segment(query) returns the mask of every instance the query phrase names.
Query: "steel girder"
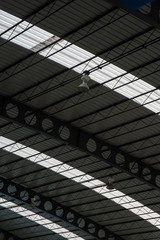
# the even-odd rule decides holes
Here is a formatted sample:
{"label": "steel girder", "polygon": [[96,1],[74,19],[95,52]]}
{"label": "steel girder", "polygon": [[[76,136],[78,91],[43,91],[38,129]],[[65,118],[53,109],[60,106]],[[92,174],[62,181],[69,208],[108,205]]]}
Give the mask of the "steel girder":
{"label": "steel girder", "polygon": [[[70,124],[48,115],[31,107],[21,103],[13,100],[7,97],[0,95],[0,99],[1,103],[0,108],[0,116],[12,122],[15,122],[22,126],[27,127],[46,135],[51,138],[55,138],[61,142],[61,143],[68,144],[81,150],[99,159],[104,161],[113,166],[129,174],[134,177],[139,179],[145,183],[150,185],[156,189],[160,191],[160,175],[158,170],[154,169],[141,161],[137,158],[134,157],[129,154],[122,151],[116,147],[111,145],[80,129],[72,126]],[[46,129],[46,125],[50,126],[49,129]]]}
{"label": "steel girder", "polygon": [[109,0],[110,2],[115,5],[118,6],[128,12],[129,12],[142,20],[158,28],[160,28],[160,17],[159,13],[160,9],[160,2],[159,0],[155,0],[147,5],[147,7],[145,6],[137,10],[133,10],[127,7],[118,0]]}
{"label": "steel girder", "polygon": [[[14,182],[0,176],[0,192],[6,195],[21,201],[25,203],[32,204],[32,199],[34,199],[34,203],[33,212],[35,207],[58,218],[62,221],[66,222],[83,231],[87,233],[93,237],[98,240],[106,240],[110,239],[117,240],[125,240],[113,233],[104,227],[86,217],[81,214],[78,213],[70,208],[59,203],[55,201],[48,197],[43,196],[40,194],[32,190]],[[20,239],[16,239],[14,240],[18,240]]]}
{"label": "steel girder", "polygon": [[21,238],[19,238],[16,236],[12,234],[7,231],[4,230],[0,228],[0,239],[5,240],[21,240]]}

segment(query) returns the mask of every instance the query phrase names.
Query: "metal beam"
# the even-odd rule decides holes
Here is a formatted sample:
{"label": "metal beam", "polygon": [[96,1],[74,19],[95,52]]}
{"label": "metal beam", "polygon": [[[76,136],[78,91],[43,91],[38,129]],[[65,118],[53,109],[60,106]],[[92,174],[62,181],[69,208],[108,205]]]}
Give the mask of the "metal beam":
{"label": "metal beam", "polygon": [[[14,29],[15,28],[21,23],[24,21],[27,21],[27,19],[32,17],[32,18],[36,16],[36,14],[40,12],[41,10],[45,10],[43,9],[47,7],[52,3],[56,1],[54,0],[48,0],[50,1],[46,2],[38,7],[38,8],[34,10],[22,19],[22,20],[10,27],[6,30],[0,33],[0,37],[1,36],[7,32]],[[4,6],[2,5],[5,3],[1,4],[1,9],[4,9],[4,11],[6,10]],[[1,47],[3,45],[5,45],[3,44],[1,45],[0,46]],[[8,7],[6,7],[7,9],[8,11]],[[7,39],[6,42],[8,41]]]}
{"label": "metal beam", "polygon": [[[93,237],[98,240],[105,240],[110,238],[114,240],[125,240],[120,237],[104,227],[86,217],[81,214],[78,213],[70,208],[59,203],[55,201],[48,197],[43,196],[40,194],[32,190],[14,182],[0,176],[0,192],[6,195],[26,203],[34,205],[33,208],[35,207],[47,213],[52,215],[57,218],[85,232]],[[34,202],[32,202],[32,199],[34,199]],[[17,240],[19,239],[14,239]]]}
{"label": "metal beam", "polygon": [[[13,100],[7,97],[0,95],[0,99],[1,103],[0,108],[0,116],[12,122],[16,122],[22,126],[27,127],[46,135],[51,138],[55,138],[61,142],[65,144],[69,144],[74,147],[78,148],[84,152],[106,162],[111,165],[139,179],[145,183],[150,185],[156,189],[160,191],[160,178],[159,171],[147,165],[141,161],[137,158],[132,156],[116,147],[111,145],[104,141],[97,138],[93,135],[86,132],[78,128],[74,127],[70,124],[48,115],[31,107]],[[145,175],[147,171],[147,176]],[[48,130],[46,127],[47,124]]]}
{"label": "metal beam", "polygon": [[160,2],[159,0],[155,0],[146,6],[144,6],[141,8],[137,10],[133,10],[127,7],[119,1],[117,0],[108,0],[113,4],[117,6],[134,15],[145,22],[149,23],[151,25],[155,26],[156,28],[160,28],[160,17],[159,13],[160,9]]}
{"label": "metal beam", "polygon": [[[154,28],[152,27],[150,27],[140,32],[133,36],[129,37],[126,39],[118,43],[117,43],[110,47],[97,53],[93,58],[93,56],[86,60],[75,66],[70,68],[66,68],[60,71],[59,72],[39,81],[38,85],[43,84],[43,83],[48,81],[68,72],[81,64],[84,64],[85,62],[93,60],[96,57],[111,51],[115,49],[124,44],[126,44],[130,42],[131,41],[133,41],[144,34],[149,32],[153,30]],[[37,83],[34,83],[28,87],[22,90],[21,90],[12,96],[13,97],[17,96],[16,95],[24,93],[24,92],[29,90],[32,88],[37,87]],[[68,83],[69,82],[78,79],[76,78],[80,78],[81,74],[77,74],[79,75],[75,77],[64,82],[63,81],[63,85]],[[141,50],[144,46],[144,44],[142,44],[140,49],[139,48],[139,47],[131,51],[127,52],[129,54],[131,54],[137,51]],[[117,58],[111,59],[112,64],[113,63],[127,55],[124,53],[120,55],[121,58],[118,57],[118,60]],[[50,91],[55,89],[61,87],[61,84],[59,84],[55,87],[49,88]],[[0,73],[4,74],[6,70],[4,69],[0,71]],[[76,93],[77,94],[73,94],[68,98],[73,97],[79,95]],[[4,78],[0,80],[0,82],[5,80]],[[7,69],[10,69],[10,66],[8,66]],[[58,101],[55,103],[57,104],[60,102]],[[34,97],[27,99],[30,100]],[[14,66],[16,66],[17,63],[16,62]],[[108,64],[107,61],[106,64]],[[152,44],[151,41],[150,43]],[[67,99],[62,99],[65,100]],[[93,69],[92,70],[93,72]],[[48,89],[47,90],[48,92]]]}
{"label": "metal beam", "polygon": [[[4,68],[0,70],[1,75],[2,73],[6,75],[6,77],[2,79],[4,80],[2,81],[6,80],[14,75],[21,72],[21,71],[25,70],[34,65],[43,61],[49,57],[61,51],[61,50],[56,51],[55,53],[47,56],[47,58],[42,57],[39,61],[39,59],[36,61],[37,54],[49,47],[53,45],[53,43],[50,43],[39,50],[38,51],[29,53],[28,55],[24,57]],[[113,8],[102,13],[92,19],[87,21],[71,31],[66,33],[61,36],[59,36],[60,38],[54,42],[54,44],[56,44],[60,42],[61,40],[66,39],[76,33],[80,30],[90,25],[91,23],[96,22],[108,14],[113,13],[116,9],[117,11],[117,7],[113,7]],[[107,26],[118,20],[123,16],[118,17],[118,18],[111,21],[111,20],[106,23],[101,27],[96,30],[93,31],[88,33],[77,40],[74,41],[70,44],[75,44],[81,40]],[[26,66],[23,66],[25,65],[24,61],[26,61],[31,58],[30,63],[31,64],[26,64]],[[11,69],[11,68],[15,68],[14,69],[11,74],[5,72],[7,71]],[[62,49],[64,49],[68,47],[70,45],[67,45],[67,46]],[[16,71],[18,67],[19,69],[20,70]],[[27,27],[26,29],[23,31],[27,31]],[[0,45],[0,47],[2,46],[4,45]],[[34,63],[33,61],[34,58]]]}
{"label": "metal beam", "polygon": [[[72,123],[78,120],[84,119],[85,118],[93,114],[100,113],[104,110],[106,110],[116,106],[116,107],[124,103],[131,102],[134,98],[138,97],[137,96],[135,97],[124,99],[115,103],[111,104],[110,105],[106,107],[106,106],[97,110],[94,110],[91,112],[76,118],[72,119]],[[133,75],[135,71],[142,69],[148,66],[148,65],[156,63],[160,61],[160,57],[159,57],[155,59],[142,64],[143,65],[139,65],[127,71],[127,72],[120,75],[118,77],[119,78],[123,77],[130,73],[133,73]],[[155,71],[145,75],[141,76],[141,80],[142,79],[160,71],[160,70],[157,70]],[[155,113],[151,113],[147,115],[149,116],[152,115],[152,116],[156,114]],[[110,80],[114,80],[118,78],[116,77],[115,78],[111,78]],[[147,93],[151,93],[155,90],[151,90]],[[99,95],[98,96],[101,96],[105,94],[106,93],[103,93]],[[114,89],[109,89],[111,90],[106,92],[109,92],[114,91],[112,90]],[[139,97],[145,94],[143,93],[138,95],[140,96]],[[48,107],[53,106],[53,103],[51,106],[51,103]],[[62,110],[65,110],[67,109],[71,107],[69,107],[64,109]],[[82,126],[84,127],[88,125],[88,124],[84,125]],[[99,134],[102,132],[98,132],[95,134]],[[88,100],[84,100],[83,103],[87,101]],[[59,100],[58,104],[61,103]],[[46,106],[44,109],[41,110],[45,110]],[[58,113],[58,111],[54,112],[57,113]],[[98,120],[98,122],[100,121],[102,120]],[[96,122],[91,122],[94,123]],[[117,127],[112,127],[115,128]],[[97,95],[95,96],[97,97]],[[63,101],[65,101],[64,99]],[[125,124],[127,124],[126,122]],[[74,96],[75,98],[75,95]],[[76,106],[76,103],[75,104]],[[55,107],[55,104],[54,105]],[[108,119],[108,116],[107,117]],[[103,130],[102,131],[103,133]]]}
{"label": "metal beam", "polygon": [[7,231],[4,230],[0,228],[0,239],[9,240],[21,240],[21,238],[19,238],[16,236],[12,234]]}

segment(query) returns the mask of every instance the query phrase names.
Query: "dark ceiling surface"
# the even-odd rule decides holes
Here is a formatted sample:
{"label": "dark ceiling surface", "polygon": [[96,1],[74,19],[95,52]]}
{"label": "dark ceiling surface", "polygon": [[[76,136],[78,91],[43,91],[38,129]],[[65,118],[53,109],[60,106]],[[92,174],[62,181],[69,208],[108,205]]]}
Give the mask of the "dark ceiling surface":
{"label": "dark ceiling surface", "polygon": [[[81,82],[81,76],[83,72],[79,73],[73,68],[68,68],[51,60],[18,45],[10,40],[6,41],[2,35],[0,42],[1,59],[0,74],[0,96],[1,100],[0,135],[17,143],[17,148],[19,143],[26,147],[26,152],[30,148],[44,154],[42,158],[51,158],[53,162],[57,160],[61,161],[62,170],[55,170],[44,166],[19,155],[18,149],[14,151],[0,147],[0,239],[25,239],[41,240],[64,239],[101,239],[116,240],[120,239],[133,240],[160,240],[160,229],[160,203],[159,159],[160,153],[160,138],[159,134],[160,118],[158,109],[154,112],[148,109],[145,102],[141,105],[136,102],[134,97],[129,98],[91,79],[89,83],[90,90],[85,93],[80,93],[77,87]],[[7,0],[0,3],[1,9],[53,34],[74,44],[103,59],[105,63],[112,64],[134,75],[137,79],[141,79],[159,90],[159,50],[160,30],[137,18],[124,10],[112,5],[112,1],[96,0],[89,1],[79,0],[13,1]],[[87,181],[85,178],[86,185],[80,181],[76,181],[74,175],[69,178],[67,174],[71,168],[76,169],[106,184],[109,177],[113,177],[115,189],[110,192],[118,190],[147,207],[155,213],[153,221],[148,221],[121,205],[121,200],[113,201],[93,188],[87,187]],[[55,134],[58,122],[69,127],[71,137],[78,139],[78,135],[91,136],[91,142],[87,150],[83,145],[83,136],[80,138],[80,143],[68,140],[66,131],[62,137],[60,132]],[[44,115],[56,122],[53,128],[48,121],[43,129],[36,128],[30,109],[36,112],[38,117]],[[23,108],[27,109],[25,117],[29,117],[29,124],[25,123],[21,117],[16,117],[16,110],[13,105],[6,116],[5,102],[21,104],[21,111],[19,115],[23,116]],[[107,148],[104,152],[113,147],[112,156],[100,157],[99,152],[94,149],[94,143],[100,139]],[[121,153],[126,156],[124,164],[122,157],[115,163],[113,157]],[[68,238],[60,228],[57,233],[55,223],[69,231]],[[24,209],[32,211],[33,217],[26,218],[23,214]],[[19,192],[29,192],[31,198],[22,198]],[[2,198],[7,202],[15,203],[13,206],[2,204]],[[31,206],[30,200],[35,195],[35,207]],[[15,211],[15,205],[23,208],[20,213]],[[44,218],[53,223],[52,227],[47,225]],[[133,162],[132,167],[126,169],[125,165]],[[49,208],[51,203],[53,204],[53,211]],[[37,215],[43,217],[38,221]],[[11,186],[11,191],[8,190],[7,186]],[[153,102],[159,101],[153,97]],[[136,173],[136,163],[139,169]],[[63,209],[65,214],[59,214]],[[12,27],[13,32],[17,29]],[[38,202],[41,197],[41,204]],[[77,54],[77,59],[81,58]]]}

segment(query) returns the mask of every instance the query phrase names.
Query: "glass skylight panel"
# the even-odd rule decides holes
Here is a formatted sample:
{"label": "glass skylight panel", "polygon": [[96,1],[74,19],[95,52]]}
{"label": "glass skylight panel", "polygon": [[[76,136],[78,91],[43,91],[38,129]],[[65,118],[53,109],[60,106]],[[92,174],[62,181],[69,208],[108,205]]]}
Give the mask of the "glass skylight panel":
{"label": "glass skylight panel", "polygon": [[[58,43],[54,43],[59,37],[51,34],[25,21],[24,21],[16,27],[2,35],[3,38],[8,39],[24,47],[33,51],[37,51],[53,42],[53,45],[38,53],[50,59],[67,67],[74,67],[75,72],[81,73],[85,70],[89,70],[92,68],[104,63],[104,59],[97,57],[85,50],[75,45],[70,45],[70,42],[61,39]],[[16,143],[1,136],[0,143],[0,147],[9,152],[12,152],[33,162],[50,169],[87,187],[109,199],[117,203],[141,217],[160,229],[159,223],[160,215],[157,215],[157,222],[150,218],[156,215],[151,209],[147,208],[148,212],[145,214],[146,207],[118,190],[110,191],[104,187],[105,183],[83,172],[46,155],[32,149],[21,144]],[[127,72],[112,64],[108,63],[108,65],[103,68],[93,72],[90,75],[93,80],[129,98],[133,98],[134,101],[140,104],[145,104],[144,106],[154,112],[158,111],[160,100],[160,90],[158,90],[153,86],[140,79],[139,80],[133,75]],[[17,23],[21,21],[21,19],[16,17],[1,10],[0,9],[0,14],[3,18],[2,26],[0,24],[0,33]],[[32,25],[32,27],[23,33],[21,32]],[[12,39],[17,33],[21,33],[20,35]],[[89,58],[93,57],[96,59],[90,61]],[[122,73],[127,75],[121,77]],[[60,52],[56,53],[57,50],[61,50]],[[86,61],[85,63],[81,64],[82,61]],[[61,48],[68,46],[67,48],[63,49]],[[112,78],[117,78],[113,80],[109,80]],[[153,90],[152,94],[148,93]],[[82,65],[75,67],[78,64]]]}
{"label": "glass skylight panel", "polygon": [[35,222],[40,225],[41,225],[45,228],[46,228],[54,232],[67,239],[75,238],[77,240],[85,240],[74,233],[72,232],[71,232],[63,227],[56,223],[51,221],[52,220],[47,219],[40,215],[35,213],[32,211],[25,208],[21,206],[18,206],[17,204],[7,200],[1,197],[0,198],[0,206],[4,207],[5,208],[9,209],[14,212],[30,220]]}
{"label": "glass skylight panel", "polygon": [[[2,136],[0,138],[0,147],[6,151],[11,152],[19,156],[23,157],[25,152],[27,152],[27,156],[26,159],[32,162],[42,166],[49,169],[54,172],[71,179],[79,184],[81,184],[86,187],[107,198],[120,205],[126,209],[137,215],[143,219],[149,222],[156,227],[160,229],[160,215],[129,196],[126,195],[122,192],[118,190],[110,190],[106,188],[106,184],[100,180],[96,179],[92,176],[88,174],[86,174],[82,171],[62,162],[43,153],[38,152],[38,151],[19,143],[13,141]],[[156,217],[156,221],[154,221],[155,215]]]}
{"label": "glass skylight panel", "polygon": [[[0,34],[2,34],[1,37],[7,40],[10,40],[15,43],[28,49],[30,49],[32,48],[40,42],[43,42],[52,37],[53,35],[44,30],[37,27],[36,26],[32,27],[32,24],[31,24],[26,21],[21,22],[21,19],[10,14],[2,10],[0,10],[0,16],[1,20],[0,27]],[[10,30],[3,34],[3,32],[10,28],[11,27],[12,27],[14,28]],[[13,39],[11,38],[19,34],[21,34]],[[17,26],[13,27],[16,23],[20,23]],[[26,29],[29,29],[24,32],[22,32]]]}
{"label": "glass skylight panel", "polygon": [[160,111],[159,110],[160,102],[156,102],[158,101],[144,105],[145,107],[156,113],[159,113]]}
{"label": "glass skylight panel", "polygon": [[40,41],[40,43],[39,43],[35,46],[30,49],[35,52],[39,51],[46,46],[49,46],[47,45],[51,44],[60,39],[60,38],[56,36],[53,36],[44,41]]}
{"label": "glass skylight panel", "polygon": [[[81,73],[85,70],[89,70],[99,65],[100,64],[104,63],[104,59],[95,56],[91,53],[75,45],[71,45],[71,43],[63,39],[58,42],[54,44],[55,41],[60,38],[38,27],[34,26],[26,21],[21,22],[21,19],[14,16],[4,11],[0,10],[0,15],[2,19],[2,23],[0,26],[0,33],[20,22],[17,26],[2,35],[2,38],[9,39],[13,42],[17,44],[33,51],[37,51],[41,49],[51,43],[53,43],[53,45],[44,50],[40,51],[39,54],[69,68],[73,67],[76,72]],[[132,100],[143,106],[145,98],[138,96],[142,94],[145,94],[151,90],[156,92],[156,88],[142,80],[137,78],[133,75],[127,72],[112,64],[108,63],[108,65],[98,70],[91,73],[90,75],[93,80],[108,87],[121,94],[128,98],[135,98]],[[155,103],[149,103],[144,106],[152,111],[157,113],[157,108],[160,103],[156,104],[157,99],[159,99],[160,95],[160,91],[157,92],[157,98],[154,99]],[[11,37],[15,36],[20,33],[21,34],[13,39]],[[151,96],[148,97],[148,103],[151,100]],[[94,61],[88,59],[95,57]],[[81,64],[81,66],[75,67],[77,64]],[[127,74],[121,77],[120,74]],[[80,63],[86,60],[86,62],[82,64]],[[111,78],[117,78],[115,79],[110,81]],[[29,29],[24,32],[21,32],[26,29]],[[57,50],[60,50],[60,52],[56,53]],[[68,48],[62,49],[67,46]],[[49,55],[54,54],[51,56]]]}

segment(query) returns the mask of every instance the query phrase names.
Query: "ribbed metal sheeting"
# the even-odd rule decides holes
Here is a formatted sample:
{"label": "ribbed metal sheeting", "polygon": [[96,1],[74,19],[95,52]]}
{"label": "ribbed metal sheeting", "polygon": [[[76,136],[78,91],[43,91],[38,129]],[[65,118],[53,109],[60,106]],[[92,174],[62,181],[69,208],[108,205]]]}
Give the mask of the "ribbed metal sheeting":
{"label": "ribbed metal sheeting", "polygon": [[[1,207],[0,209],[1,227],[2,228],[7,230],[5,231],[13,232],[11,233],[15,235],[13,236],[19,236],[20,238],[20,239],[33,237],[36,239],[41,239],[41,235],[44,235],[44,239],[51,239],[51,236],[55,238],[56,240],[65,239],[61,237],[48,230],[44,227],[37,224],[32,221],[28,220],[27,219],[20,216],[12,211],[6,209]],[[3,234],[1,235],[1,239],[3,239]],[[7,221],[7,225],[6,227],[6,223]]]}
{"label": "ribbed metal sheeting", "polygon": [[[65,178],[58,174],[54,173],[50,170],[46,170],[42,167],[38,167],[37,164],[29,163],[29,161],[24,159],[24,160],[14,155],[1,150],[1,157],[3,160],[1,167],[1,173],[7,178],[11,179],[37,191],[62,203],[98,222],[109,227],[111,229],[118,234],[123,235],[127,234],[136,235],[138,226],[139,231],[145,232],[146,231],[154,232],[156,229],[149,224],[146,223],[138,217],[114,203],[106,199],[99,194],[97,194],[83,186]],[[127,174],[122,173],[102,162],[92,157],[89,157],[85,154],[68,146],[58,147],[55,141],[45,138],[42,136],[35,136],[28,138],[33,135],[24,128],[21,131],[21,136],[22,142],[18,136],[20,131],[18,130],[13,131],[13,125],[11,131],[13,132],[6,132],[5,136],[14,140],[16,139],[20,142],[28,146],[32,145],[33,148],[39,150],[68,164],[94,176],[94,177],[106,182],[109,175],[113,174],[116,180],[115,184],[117,189],[121,190],[132,197],[141,202],[145,205],[149,205],[153,210],[158,211],[158,203],[159,201],[157,192],[146,185],[135,179],[131,179]],[[51,145],[53,149],[46,151]],[[1,127],[4,133],[6,128]],[[139,232],[138,237],[141,235]]]}
{"label": "ribbed metal sheeting", "polygon": [[[46,239],[53,239],[60,240],[67,239],[63,237],[46,228],[45,223],[39,224],[33,221],[29,220],[10,210],[1,207],[0,215],[1,219],[1,227],[6,230],[11,232],[16,236],[22,237],[27,239],[30,238],[37,239],[41,239],[43,235],[45,240]],[[41,210],[34,208],[28,204],[29,205],[22,204],[21,202],[14,199],[10,197],[0,195],[3,197],[8,201],[14,201],[14,203],[18,204],[19,207],[23,207],[27,210],[32,211],[32,219],[37,218],[37,214],[41,217],[47,219],[52,222],[61,226],[61,225],[66,228],[71,232],[73,232],[76,234],[78,234],[85,239],[91,239],[91,237],[86,234],[82,232],[80,232],[75,228],[63,222],[63,223],[58,219],[57,218],[50,215],[51,214],[43,213]],[[6,221],[8,224],[7,228],[6,226]]]}
{"label": "ribbed metal sheeting", "polygon": [[[1,70],[7,69],[1,77],[3,81],[0,81],[0,93],[14,98],[39,109],[86,131],[94,134],[99,138],[117,146],[148,164],[159,169],[159,115],[158,115],[117,93],[92,81],[88,82],[91,89],[88,93],[82,94],[78,93],[77,86],[81,83],[77,73],[73,71],[60,72],[66,68],[37,54],[33,62],[42,61],[27,69],[32,58],[25,59],[19,66],[16,62],[28,56],[32,52],[9,42],[2,47]],[[42,28],[61,37],[69,33],[66,39],[87,50],[96,55],[101,52],[101,57],[126,70],[155,86],[159,88],[159,72],[155,72],[159,67],[159,31],[120,9],[115,9],[108,1],[84,1],[78,0],[72,2],[38,24]],[[159,239],[159,230],[127,210],[91,190],[60,175],[12,154],[1,150],[0,154],[1,158],[0,171],[3,176],[25,185],[40,193],[52,198],[66,205],[108,228],[125,239],[130,240],[135,239],[142,240]],[[115,185],[117,189],[134,198],[159,213],[159,193],[146,184],[141,182],[97,159],[67,145],[62,145],[57,141],[38,134],[30,129],[25,129],[20,126],[1,119],[0,123],[1,135],[32,147],[37,150],[46,153],[107,183],[108,176],[112,175],[115,179]],[[14,230],[16,226],[16,214],[9,215],[9,211],[1,209],[0,216],[4,228],[20,237],[39,239],[44,233],[43,239],[62,239],[58,236],[47,237],[48,231],[46,232],[38,226],[32,228],[32,223],[23,219],[19,230]],[[1,8],[23,19],[48,1],[21,1],[3,1]],[[29,18],[33,24],[47,16],[48,12],[57,9],[70,1],[53,1],[33,18]],[[100,19],[92,23],[88,22],[96,17]],[[75,30],[86,23],[89,24],[77,31]],[[13,228],[8,227],[8,221],[13,223]],[[73,79],[70,83],[64,84],[65,80]],[[12,75],[14,71],[18,71],[23,69],[20,73]],[[109,13],[100,18],[100,15],[108,11]],[[28,225],[33,231],[27,232]],[[96,32],[84,37],[93,31]],[[8,215],[9,219],[5,220]],[[83,36],[82,40],[78,41]]]}

